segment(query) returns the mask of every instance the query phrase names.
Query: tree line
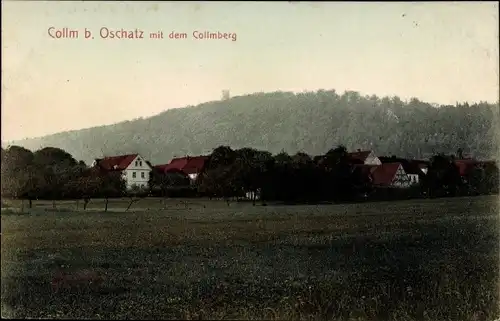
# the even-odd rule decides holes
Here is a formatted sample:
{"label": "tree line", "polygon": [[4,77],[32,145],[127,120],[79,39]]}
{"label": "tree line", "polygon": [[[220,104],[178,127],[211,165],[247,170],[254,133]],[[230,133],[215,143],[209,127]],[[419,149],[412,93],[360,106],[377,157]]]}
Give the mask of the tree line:
{"label": "tree line", "polygon": [[12,146],[5,150],[2,147],[1,164],[2,183],[1,188],[2,198],[25,199],[29,201],[29,207],[32,208],[32,201],[39,199],[49,200],[72,199],[80,199],[84,201],[84,210],[91,198],[106,198],[106,211],[108,198],[123,196],[125,191],[125,182],[119,172],[105,172],[95,168],[90,168],[82,161],[77,162],[70,154],[59,148],[48,147],[32,152],[20,146]]}
{"label": "tree line", "polygon": [[149,188],[145,190],[135,189],[127,190],[125,182],[120,172],[101,170],[95,167],[88,167],[84,162],[75,160],[72,155],[59,148],[48,147],[32,152],[20,146],[12,146],[7,149],[2,149],[1,161],[2,179],[1,192],[3,197],[29,200],[30,206],[33,200],[40,199],[50,200],[69,199],[83,200],[84,210],[92,198],[105,198],[107,208],[108,198],[129,196],[132,202],[149,195],[168,197],[204,197],[229,199],[234,198],[250,198],[253,202],[280,201],[291,203],[301,203],[329,201],[337,202],[418,197],[430,197],[487,194],[498,193],[499,179],[499,170],[495,163],[475,167],[463,177],[454,161],[454,155],[439,154],[432,157],[429,163],[427,175],[423,175],[420,183],[406,189],[388,189],[375,186],[369,175],[351,159],[345,146],[341,145],[329,150],[326,154],[314,157],[302,152],[290,155],[283,151],[275,155],[269,152],[250,148],[233,149],[228,146],[218,146],[210,155],[205,166],[194,182],[189,179],[186,174],[179,171],[164,173],[154,169],[150,175]]}
{"label": "tree line", "polygon": [[173,192],[177,195],[227,198],[251,198],[255,202],[257,197],[263,201],[281,201],[294,203],[330,201],[338,202],[368,200],[471,195],[498,193],[499,179],[499,171],[495,163],[475,166],[463,176],[454,161],[457,156],[441,154],[434,155],[429,161],[427,175],[422,173],[420,182],[408,188],[382,188],[375,185],[370,175],[359,166],[360,162],[350,158],[345,145],[330,149],[325,155],[313,156],[301,152],[291,155],[284,152],[273,155],[269,152],[249,148],[233,149],[227,146],[221,146],[214,149],[203,171],[198,175],[194,184],[189,185],[189,180],[180,173],[176,172],[165,175],[159,172],[152,172],[150,184],[157,196],[165,196]]}

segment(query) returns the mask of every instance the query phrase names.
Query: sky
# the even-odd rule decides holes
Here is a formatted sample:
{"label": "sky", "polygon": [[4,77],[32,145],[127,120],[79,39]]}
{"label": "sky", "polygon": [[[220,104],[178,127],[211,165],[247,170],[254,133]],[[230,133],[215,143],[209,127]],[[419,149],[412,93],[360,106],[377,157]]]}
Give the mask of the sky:
{"label": "sky", "polygon": [[[365,2],[266,2],[140,2],[2,1],[2,100],[1,135],[2,141],[41,136],[67,130],[86,128],[155,115],[165,110],[221,99],[222,90],[228,89],[232,97],[257,92],[335,90],[340,93],[346,90],[354,90],[367,95],[392,96],[397,95],[404,99],[415,97],[430,103],[449,104],[460,102],[499,101],[499,19],[497,2]],[[143,31],[143,39],[113,39],[100,37],[107,30]],[[236,34],[236,42],[229,39],[193,39],[194,31],[204,31]],[[54,30],[78,30],[79,38],[52,38]],[[169,39],[171,32],[188,34],[186,39]],[[164,39],[150,39],[150,33],[163,30]],[[91,31],[93,38],[85,39],[84,29]]]}

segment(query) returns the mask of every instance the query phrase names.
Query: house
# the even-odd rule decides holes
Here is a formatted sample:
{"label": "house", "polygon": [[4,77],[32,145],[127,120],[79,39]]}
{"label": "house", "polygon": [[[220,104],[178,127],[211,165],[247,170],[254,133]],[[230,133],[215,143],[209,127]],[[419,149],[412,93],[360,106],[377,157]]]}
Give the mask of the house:
{"label": "house", "polygon": [[412,184],[409,177],[405,171],[401,163],[398,162],[394,163],[382,163],[381,165],[375,166],[369,171],[371,171],[372,181],[373,185],[381,187],[386,187],[403,188],[410,187]]}
{"label": "house", "polygon": [[422,180],[426,173],[427,169],[424,163],[420,161],[408,160],[409,159],[399,158],[395,156],[389,157],[382,157],[382,156],[378,158],[383,164],[390,163],[401,163],[403,169],[408,176],[410,181],[410,185],[416,185]]}
{"label": "house", "polygon": [[348,158],[355,163],[369,165],[378,165],[382,164],[380,160],[373,152],[374,151],[367,150],[369,151],[362,151],[358,149],[358,150],[359,151],[355,152],[348,153]]}
{"label": "house", "polygon": [[127,190],[137,186],[143,188],[147,188],[150,173],[152,169],[151,164],[138,154],[130,154],[128,155],[124,155],[108,157],[97,159],[93,162],[92,167],[97,167],[102,170],[111,171],[120,171],[126,183]]}
{"label": "house", "polygon": [[187,156],[185,157],[172,159],[169,164],[158,165],[154,167],[165,173],[172,171],[179,171],[185,173],[191,180],[191,182],[194,182],[199,174],[202,172],[206,164],[209,159],[209,156]]}

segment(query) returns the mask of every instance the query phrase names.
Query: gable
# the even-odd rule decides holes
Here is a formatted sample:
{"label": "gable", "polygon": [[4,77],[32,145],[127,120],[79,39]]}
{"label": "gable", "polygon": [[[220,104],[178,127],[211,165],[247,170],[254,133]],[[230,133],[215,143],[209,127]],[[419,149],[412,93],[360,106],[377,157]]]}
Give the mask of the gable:
{"label": "gable", "polygon": [[382,164],[382,163],[378,157],[372,152],[370,152],[370,153],[367,157],[364,162],[365,164],[378,165]]}
{"label": "gable", "polygon": [[152,168],[149,162],[145,160],[142,156],[138,155],[136,155],[136,156],[129,164],[126,168],[128,170],[135,169],[133,170],[141,169],[148,170],[152,170]]}
{"label": "gable", "polygon": [[411,185],[412,180],[410,176],[408,175],[404,169],[404,168],[400,163],[400,165],[396,172],[393,182],[394,185],[405,186],[407,186]]}
{"label": "gable", "polygon": [[398,166],[400,167],[398,167],[396,172],[396,176],[399,175],[406,175],[406,173],[401,165]]}

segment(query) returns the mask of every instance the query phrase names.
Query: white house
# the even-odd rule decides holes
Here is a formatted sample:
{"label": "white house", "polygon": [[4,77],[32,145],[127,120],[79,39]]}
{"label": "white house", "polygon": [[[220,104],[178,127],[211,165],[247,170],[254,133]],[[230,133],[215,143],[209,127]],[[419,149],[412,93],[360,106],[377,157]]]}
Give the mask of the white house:
{"label": "white house", "polygon": [[131,154],[129,155],[125,155],[109,157],[106,157],[102,159],[96,159],[92,165],[93,167],[98,166],[103,170],[121,171],[128,190],[134,187],[132,186],[137,186],[141,188],[147,188],[150,173],[152,169],[151,164],[138,154]]}

